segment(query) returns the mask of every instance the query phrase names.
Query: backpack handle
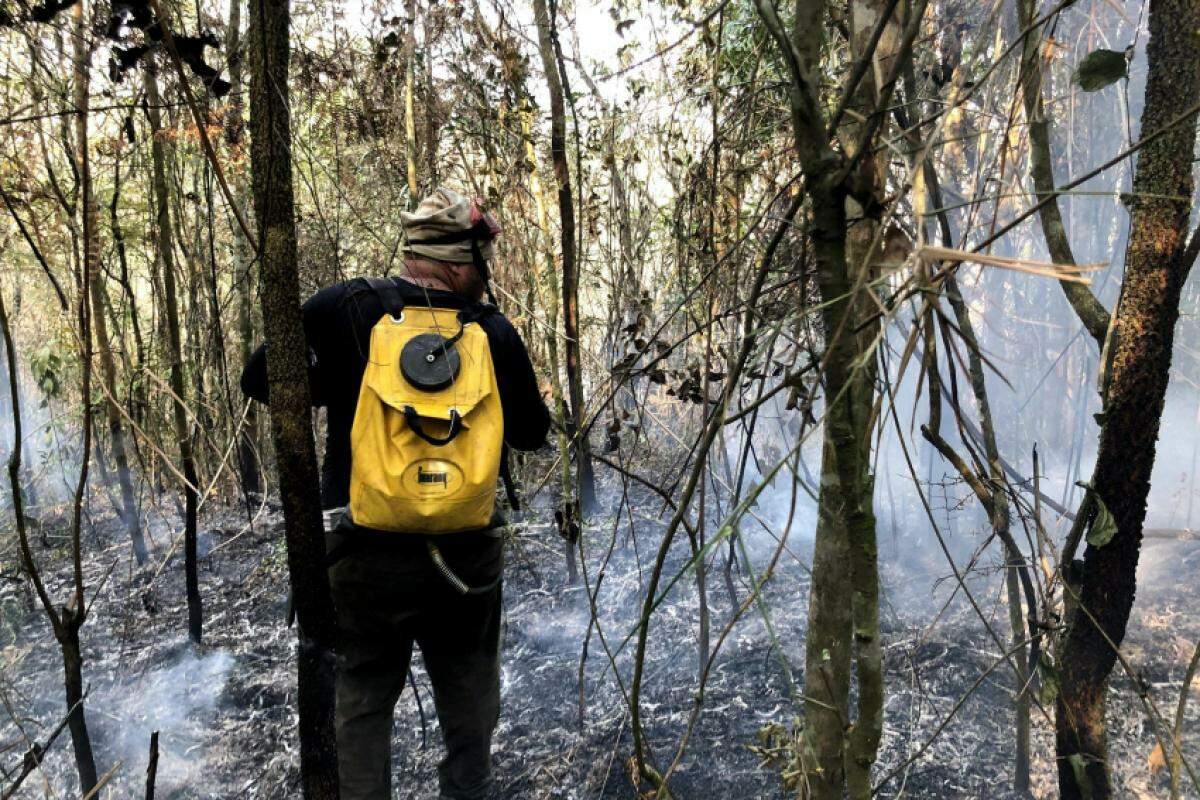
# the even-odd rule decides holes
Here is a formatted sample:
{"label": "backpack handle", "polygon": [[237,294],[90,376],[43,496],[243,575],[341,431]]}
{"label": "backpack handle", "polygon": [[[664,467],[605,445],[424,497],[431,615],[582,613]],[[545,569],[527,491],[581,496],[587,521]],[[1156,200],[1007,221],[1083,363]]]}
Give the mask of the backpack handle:
{"label": "backpack handle", "polygon": [[439,437],[433,436],[424,431],[420,421],[420,417],[412,406],[405,406],[403,412],[407,423],[414,433],[429,444],[436,446],[443,446],[451,442],[463,429],[461,416],[455,408],[450,410],[450,427],[446,437]]}

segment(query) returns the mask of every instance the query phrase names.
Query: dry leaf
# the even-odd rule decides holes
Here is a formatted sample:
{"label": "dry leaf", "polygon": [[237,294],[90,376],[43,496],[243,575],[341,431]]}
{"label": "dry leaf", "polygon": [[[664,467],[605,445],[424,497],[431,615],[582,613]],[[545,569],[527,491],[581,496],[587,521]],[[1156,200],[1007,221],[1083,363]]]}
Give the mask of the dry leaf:
{"label": "dry leaf", "polygon": [[1151,775],[1156,775],[1166,768],[1166,761],[1161,744],[1156,744],[1146,761]]}

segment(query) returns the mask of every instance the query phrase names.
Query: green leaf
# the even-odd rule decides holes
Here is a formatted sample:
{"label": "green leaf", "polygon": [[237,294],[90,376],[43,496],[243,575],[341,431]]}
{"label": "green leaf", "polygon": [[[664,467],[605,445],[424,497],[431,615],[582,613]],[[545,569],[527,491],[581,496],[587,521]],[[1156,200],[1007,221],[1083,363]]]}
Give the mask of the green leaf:
{"label": "green leaf", "polygon": [[1073,76],[1073,82],[1086,92],[1094,92],[1109,86],[1127,75],[1128,64],[1125,52],[1103,49],[1099,49],[1090,53],[1080,61]]}
{"label": "green leaf", "polygon": [[1087,540],[1089,544],[1097,548],[1105,546],[1116,535],[1118,528],[1116,521],[1099,495],[1095,493],[1094,498],[1098,508],[1095,518],[1087,534]]}
{"label": "green leaf", "polygon": [[1050,707],[1055,703],[1060,687],[1060,682],[1057,670],[1048,655],[1043,653],[1038,665],[1041,682],[1039,694],[1039,702],[1046,707]]}
{"label": "green leaf", "polygon": [[1093,795],[1091,782],[1086,770],[1086,763],[1082,754],[1076,753],[1068,756],[1067,760],[1071,767],[1074,774],[1076,784],[1080,791],[1081,796],[1087,800],[1091,800]]}

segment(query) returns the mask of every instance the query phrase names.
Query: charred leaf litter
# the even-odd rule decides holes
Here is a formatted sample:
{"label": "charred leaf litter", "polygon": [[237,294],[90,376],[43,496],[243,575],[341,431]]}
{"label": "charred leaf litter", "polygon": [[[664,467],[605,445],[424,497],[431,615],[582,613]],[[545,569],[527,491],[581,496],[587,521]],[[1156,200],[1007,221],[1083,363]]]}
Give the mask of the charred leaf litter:
{"label": "charred leaf litter", "polygon": [[[157,798],[299,798],[292,630],[285,627],[286,575],[279,509],[264,506],[251,526],[241,508],[210,509],[203,519],[201,585],[205,611],[205,643],[198,649],[187,642],[181,555],[168,553],[176,521],[165,506],[149,515],[156,549],[148,570],[134,568],[121,523],[94,497],[92,530],[84,532],[88,593],[100,591],[84,630],[87,717],[101,773],[121,762],[105,791],[108,797],[142,797],[150,731],[161,731]],[[659,499],[632,488],[615,526],[615,546],[596,601],[605,641],[598,639],[583,590],[568,587],[562,542],[556,535],[548,500],[514,527],[507,554],[502,665],[503,711],[495,739],[495,767],[502,798],[637,798],[628,767],[632,744],[625,694],[632,669],[633,640],[616,655],[620,687],[604,648],[615,651],[634,630],[644,583],[666,523]],[[884,600],[881,606],[887,688],[884,735],[875,775],[878,780],[914,756],[967,692],[969,696],[931,746],[878,790],[878,797],[1010,798],[1013,752],[1012,675],[992,666],[1000,654],[960,592],[934,626],[929,625],[955,588],[943,563],[907,558],[881,533]],[[781,779],[796,715],[787,670],[801,683],[808,597],[811,526],[799,523],[764,595],[770,624],[753,608],[732,628],[708,678],[701,714],[671,786],[678,798],[786,798],[798,796]],[[0,587],[1,692],[6,709],[0,732],[0,768],[18,772],[30,739],[42,743],[63,715],[60,656],[43,615],[15,576],[12,536],[3,555],[8,579]],[[1195,597],[1178,577],[1179,562],[1200,566],[1196,544],[1149,544],[1144,554],[1144,578],[1124,651],[1159,708],[1173,715],[1187,655],[1200,632]],[[649,741],[660,763],[669,763],[693,708],[698,667],[695,576],[686,572],[655,613],[649,641],[642,709]],[[436,797],[436,766],[443,754],[430,689],[418,657],[395,718],[393,796],[399,800],[426,800]],[[1168,772],[1153,762],[1155,739],[1130,679],[1117,670],[1110,689],[1110,742],[1119,796],[1163,796]],[[64,731],[16,797],[78,797],[68,735]],[[34,545],[55,598],[65,598],[70,566],[62,547],[69,518],[62,509],[39,511],[51,548]],[[1055,797],[1052,724],[1034,709],[1034,796]],[[587,526],[587,575],[593,587],[614,531],[615,502]],[[722,546],[707,576],[713,643],[730,615]],[[998,570],[981,569],[971,585],[995,630],[1006,630]],[[1200,761],[1199,700],[1192,701],[1185,724],[1184,753]],[[687,536],[679,535],[667,564],[666,579],[681,571],[690,556]],[[747,596],[748,575],[733,573],[739,602]],[[580,656],[588,639],[580,718]],[[605,496],[619,497],[619,488],[605,483]],[[636,524],[636,544],[629,534],[630,517]]]}

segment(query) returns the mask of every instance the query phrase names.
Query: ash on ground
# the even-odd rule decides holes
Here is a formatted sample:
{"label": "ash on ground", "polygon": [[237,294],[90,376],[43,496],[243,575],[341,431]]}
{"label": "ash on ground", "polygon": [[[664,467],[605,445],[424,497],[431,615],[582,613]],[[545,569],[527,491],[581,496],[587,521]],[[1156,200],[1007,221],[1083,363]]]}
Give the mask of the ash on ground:
{"label": "ash on ground", "polygon": [[[119,521],[100,518],[85,536],[88,596],[96,598],[83,632],[88,720],[101,773],[115,769],[104,791],[110,797],[142,797],[150,731],[160,731],[159,798],[299,798],[293,630],[286,627],[287,581],[279,511],[225,508],[205,515],[200,580],[205,609],[204,645],[187,643],[181,555],[171,550],[178,519],[157,517],[155,554],[148,569],[135,569]],[[636,620],[664,525],[659,500],[643,496],[615,516],[598,515],[587,527],[584,578],[596,593],[597,628],[586,590],[567,585],[564,548],[544,507],[511,528],[504,594],[501,721],[495,737],[495,767],[501,798],[628,799],[639,796],[629,768],[633,745],[627,704]],[[880,797],[1009,798],[1014,758],[1013,674],[1001,665],[1002,652],[942,566],[923,571],[885,548],[882,618],[887,689],[884,736],[876,772]],[[797,796],[780,777],[788,766],[784,747],[770,760],[771,748],[792,735],[800,717],[811,533],[793,534],[761,599],[731,627],[711,668],[694,728],[670,782],[678,798],[786,798]],[[667,560],[666,580],[680,576],[652,617],[641,706],[647,739],[660,769],[672,762],[696,704],[699,666],[696,576],[685,569],[692,551],[682,531]],[[30,742],[43,742],[64,714],[60,656],[44,616],[21,581],[9,580],[0,593],[4,716],[0,768],[14,775]],[[1200,562],[1195,543],[1148,543],[1142,587],[1124,651],[1158,710],[1173,718],[1186,661],[1200,632],[1196,598],[1176,567]],[[393,796],[405,800],[436,798],[436,767],[443,750],[419,654],[395,718]],[[1156,739],[1132,680],[1118,669],[1109,692],[1110,746],[1119,797],[1164,795],[1168,773],[1154,754]],[[17,797],[79,797],[68,735],[63,732]],[[738,568],[726,579],[723,543],[706,573],[713,645],[731,618],[730,584],[742,604],[755,578]],[[1054,797],[1052,708],[1034,709],[1034,796]],[[70,569],[62,549],[67,522],[46,515],[47,546],[35,547],[54,597],[66,598]],[[981,569],[968,585],[1000,638],[1007,639],[1000,570]],[[1188,709],[1183,750],[1189,760],[1200,764],[1199,699]],[[775,542],[749,542],[757,570]]]}

